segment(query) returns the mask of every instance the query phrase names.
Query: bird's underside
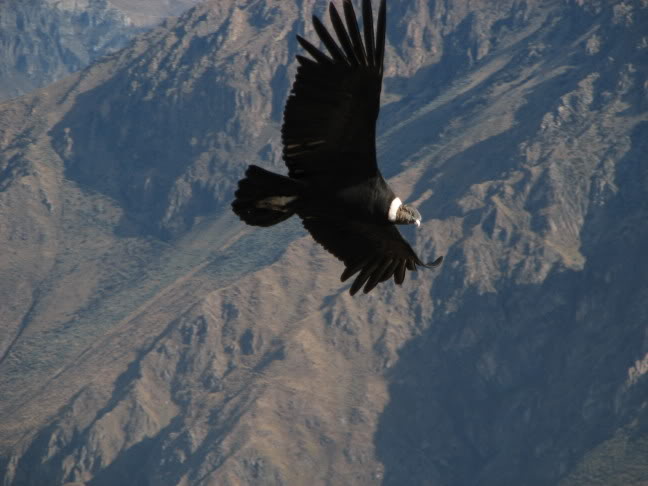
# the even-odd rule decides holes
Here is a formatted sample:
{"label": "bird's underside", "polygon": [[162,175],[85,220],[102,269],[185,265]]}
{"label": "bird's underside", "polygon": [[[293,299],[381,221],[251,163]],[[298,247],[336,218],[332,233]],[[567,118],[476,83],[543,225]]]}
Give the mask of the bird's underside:
{"label": "bird's underside", "polygon": [[297,40],[312,58],[296,55],[299,63],[295,80],[285,108],[282,130],[283,158],[288,168],[288,176],[283,176],[251,164],[240,183],[232,206],[235,213],[246,223],[259,226],[271,226],[297,214],[312,237],[328,251],[344,263],[343,282],[357,274],[350,290],[352,296],[361,289],[366,293],[391,277],[399,285],[403,283],[407,271],[416,271],[418,266],[433,267],[441,264],[442,256],[430,264],[424,264],[399,232],[395,224],[420,224],[420,214],[413,208],[400,202],[381,175],[376,161],[375,128],[379,107],[382,82],[386,19],[385,0],[381,0],[375,34],[370,0],[363,0],[362,8],[364,28],[361,34],[351,0],[343,0],[343,19],[332,2],[329,6],[330,18],[337,42],[316,16],[312,24],[328,52],[328,56],[298,35]]}

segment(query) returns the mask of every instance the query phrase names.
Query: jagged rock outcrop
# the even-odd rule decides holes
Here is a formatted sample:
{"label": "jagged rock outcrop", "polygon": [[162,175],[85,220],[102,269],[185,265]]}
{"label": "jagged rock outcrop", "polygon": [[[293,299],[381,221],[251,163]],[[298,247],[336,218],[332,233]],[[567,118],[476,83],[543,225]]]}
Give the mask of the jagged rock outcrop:
{"label": "jagged rock outcrop", "polygon": [[406,233],[424,257],[447,255],[439,272],[421,272],[399,288],[386,285],[367,296],[350,298],[338,281],[341,266],[304,234],[297,221],[258,231],[240,225],[227,208],[238,177],[250,161],[280,168],[279,125],[294,66],[295,32],[313,35],[307,19],[326,4],[300,0],[256,2],[213,0],[190,11],[82,73],[3,106],[0,115],[0,236],[0,303],[0,467],[5,485],[218,484],[617,485],[639,485],[646,481],[647,317],[648,267],[643,257],[647,228],[648,75],[645,1],[591,2],[390,2],[388,63],[378,149],[381,165],[401,197],[417,203],[425,222],[420,231]]}

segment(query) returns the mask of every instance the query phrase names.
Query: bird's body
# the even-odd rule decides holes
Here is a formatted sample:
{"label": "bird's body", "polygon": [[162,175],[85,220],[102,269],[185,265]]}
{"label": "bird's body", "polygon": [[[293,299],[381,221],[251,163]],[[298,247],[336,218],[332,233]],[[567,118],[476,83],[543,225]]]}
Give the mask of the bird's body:
{"label": "bird's body", "polygon": [[441,258],[429,265],[423,264],[396,228],[394,224],[420,224],[421,215],[415,209],[402,203],[383,178],[377,165],[375,145],[375,125],[378,114],[382,82],[386,19],[385,0],[381,0],[375,37],[370,0],[363,0],[364,37],[363,41],[350,0],[343,0],[345,26],[334,5],[330,4],[330,16],[339,44],[335,41],[317,18],[313,18],[315,29],[331,56],[327,56],[298,35],[298,41],[314,60],[298,55],[299,67],[285,110],[282,131],[283,157],[288,169],[288,176],[279,175],[253,165],[248,168],[245,178],[241,180],[232,206],[235,213],[248,224],[259,226],[271,226],[297,214],[314,239],[344,263],[347,268],[342,275],[342,281],[359,272],[350,290],[352,295],[364,286],[364,293],[393,276],[397,284],[402,283],[406,270],[416,270],[416,266],[437,266]]}
{"label": "bird's body", "polygon": [[310,190],[306,196],[304,208],[299,212],[305,217],[349,218],[351,216],[355,219],[372,222],[376,224],[390,224],[386,217],[392,202],[396,197],[382,177],[375,176],[368,179],[349,177],[347,184],[341,187],[336,187],[333,191],[329,190],[332,186],[326,184],[324,179],[324,185],[314,184],[308,186]]}

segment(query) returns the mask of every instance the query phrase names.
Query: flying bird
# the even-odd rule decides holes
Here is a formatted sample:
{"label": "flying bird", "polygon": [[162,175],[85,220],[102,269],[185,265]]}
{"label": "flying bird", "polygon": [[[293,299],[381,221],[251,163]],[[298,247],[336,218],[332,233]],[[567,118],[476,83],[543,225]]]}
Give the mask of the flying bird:
{"label": "flying bird", "polygon": [[282,129],[283,159],[288,168],[288,176],[274,173],[255,165],[250,165],[238,186],[232,206],[234,212],[247,224],[265,227],[272,226],[297,214],[315,241],[344,263],[345,269],[341,276],[342,282],[357,274],[349,293],[354,296],[364,285],[364,293],[370,292],[376,285],[393,277],[397,285],[402,284],[407,270],[416,271],[417,267],[435,267],[441,263],[443,256],[428,264],[423,263],[395,226],[399,224],[413,224],[420,227],[421,215],[414,207],[402,203],[383,178],[377,164],[375,139],[376,121],[379,113],[385,48],[386,16],[385,0],[381,0],[375,34],[374,30],[371,0],[362,0],[363,31],[361,35],[351,0],[343,0],[344,22],[333,2],[329,6],[330,20],[337,38],[337,42],[318,18],[313,15],[313,26],[329,55],[298,35],[296,40],[312,58],[297,55],[298,69],[285,109]]}

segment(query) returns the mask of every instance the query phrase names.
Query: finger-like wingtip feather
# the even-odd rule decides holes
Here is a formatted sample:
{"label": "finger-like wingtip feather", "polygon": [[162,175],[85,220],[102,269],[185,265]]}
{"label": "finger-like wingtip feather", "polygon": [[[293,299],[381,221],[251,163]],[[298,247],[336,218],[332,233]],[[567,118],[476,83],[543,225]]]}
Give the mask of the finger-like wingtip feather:
{"label": "finger-like wingtip feather", "polygon": [[366,56],[355,13],[351,0],[344,0],[343,6],[347,27],[356,56],[361,64],[367,64]]}
{"label": "finger-like wingtip feather", "polygon": [[334,4],[330,2],[329,9],[329,15],[336,34],[349,62],[353,65],[359,64],[359,62],[354,51],[352,43],[348,33]]}
{"label": "finger-like wingtip feather", "polygon": [[399,264],[399,261],[400,260],[396,259],[392,261],[390,265],[386,267],[379,281],[383,282],[391,278]]}
{"label": "finger-like wingtip feather", "polygon": [[373,273],[378,266],[379,261],[374,261],[364,267],[360,273],[355,280],[350,289],[350,293],[353,297],[363,286]]}
{"label": "finger-like wingtip feather", "polygon": [[356,273],[366,265],[369,261],[369,259],[364,259],[352,264],[347,266],[347,267],[344,271],[341,276],[341,282],[344,282]]}
{"label": "finger-like wingtip feather", "polygon": [[386,0],[381,0],[378,17],[376,35],[376,45],[375,64],[381,74],[383,71],[383,63],[385,50],[386,32]]}
{"label": "finger-like wingtip feather", "polygon": [[334,60],[340,62],[347,63],[346,58],[341,50],[317,16],[313,16],[312,19],[315,30]]}
{"label": "finger-like wingtip feather", "polygon": [[430,263],[424,265],[425,267],[430,268],[431,268],[439,266],[442,262],[444,257],[442,256],[441,256],[437,258],[437,259]]}
{"label": "finger-like wingtip feather", "polygon": [[317,63],[311,59],[298,54],[296,57],[300,65],[310,67],[317,66]]}
{"label": "finger-like wingtip feather", "polygon": [[394,278],[396,283],[396,284],[401,285],[403,282],[405,278],[406,272],[406,262],[407,261],[404,260],[400,261],[398,266],[396,269]]}
{"label": "finger-like wingtip feather", "polygon": [[380,283],[383,273],[391,266],[392,260],[389,258],[385,258],[387,259],[382,260],[375,270],[372,273],[363,290],[364,294],[368,293]]}
{"label": "finger-like wingtip feather", "polygon": [[308,41],[301,36],[297,35],[297,39],[300,45],[318,62],[324,64],[331,64],[333,61],[314,46]]}
{"label": "finger-like wingtip feather", "polygon": [[373,15],[372,11],[371,0],[363,0],[363,23],[365,43],[367,58],[369,66],[373,66],[375,62],[375,45],[373,23]]}

